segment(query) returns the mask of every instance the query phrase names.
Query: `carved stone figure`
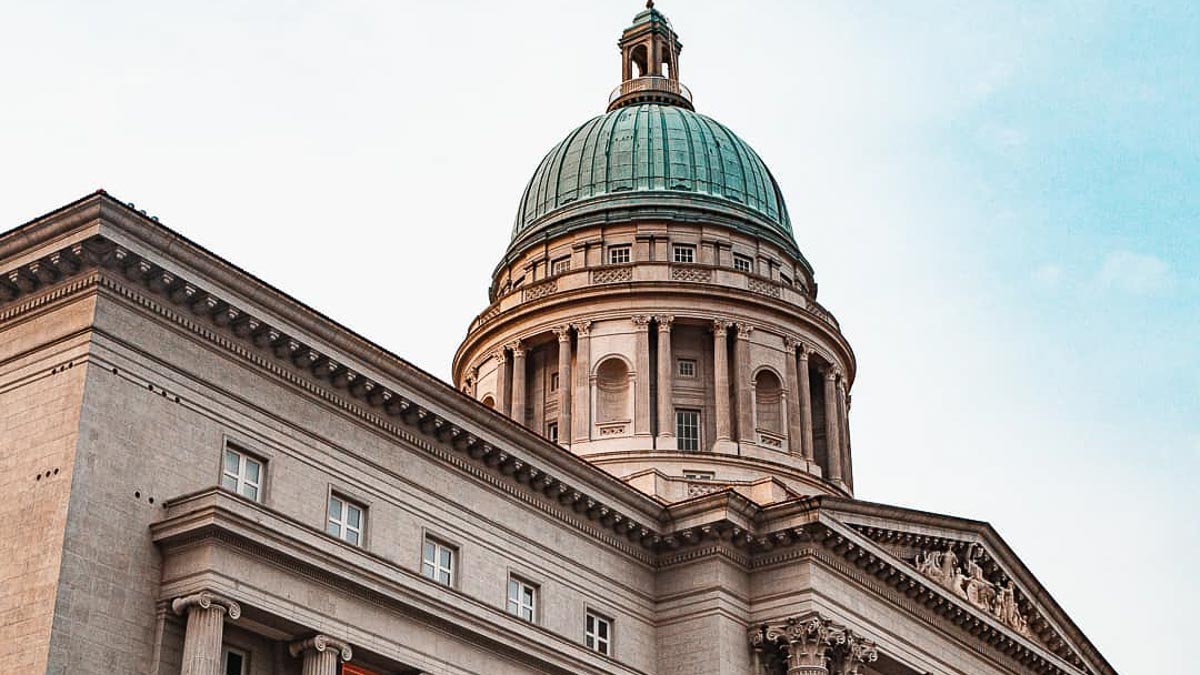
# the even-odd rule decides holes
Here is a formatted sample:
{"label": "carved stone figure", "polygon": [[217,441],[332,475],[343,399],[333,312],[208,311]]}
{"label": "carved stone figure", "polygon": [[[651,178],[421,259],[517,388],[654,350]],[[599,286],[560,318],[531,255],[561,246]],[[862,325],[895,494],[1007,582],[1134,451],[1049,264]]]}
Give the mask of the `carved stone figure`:
{"label": "carved stone figure", "polygon": [[1022,635],[1029,636],[1028,619],[1021,613],[1016,597],[1015,583],[1010,579],[1003,585],[992,582],[986,575],[978,560],[984,554],[978,544],[972,544],[964,558],[960,559],[951,546],[942,551],[920,551],[912,561],[918,572],[992,616]]}

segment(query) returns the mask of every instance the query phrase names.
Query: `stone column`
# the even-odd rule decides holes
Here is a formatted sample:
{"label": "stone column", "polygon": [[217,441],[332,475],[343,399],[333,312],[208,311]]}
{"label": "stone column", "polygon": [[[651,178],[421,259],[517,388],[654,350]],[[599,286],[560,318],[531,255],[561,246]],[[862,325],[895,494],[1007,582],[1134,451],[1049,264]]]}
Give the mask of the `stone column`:
{"label": "stone column", "polygon": [[[590,439],[591,429],[590,390],[591,365],[590,352],[590,329],[591,321],[573,322],[577,337],[575,369],[574,368],[575,382],[572,398],[572,418],[573,428],[572,444],[586,442]],[[560,427],[560,433],[564,432]]]}
{"label": "stone column", "polygon": [[738,322],[737,327],[737,337],[735,348],[737,387],[737,398],[739,433],[739,440],[744,443],[754,443],[756,439],[753,412],[753,384],[750,373],[749,340],[754,327],[749,324]]}
{"label": "stone column", "polygon": [[829,480],[840,483],[842,479],[842,461],[841,457],[840,426],[838,418],[837,372],[832,366],[825,371],[825,384],[824,388],[825,406],[826,446],[828,460]]}
{"label": "stone column", "polygon": [[558,411],[558,442],[562,445],[569,445],[572,435],[571,416],[571,407],[573,382],[571,368],[572,359],[570,326],[563,325],[554,328],[558,341],[558,389],[557,393]]}
{"label": "stone column", "polygon": [[671,345],[671,330],[674,317],[669,315],[656,316],[658,340],[657,404],[658,428],[657,448],[662,449],[676,449],[673,414],[673,386],[674,364]]}
{"label": "stone column", "polygon": [[839,453],[842,464],[842,477],[849,484],[850,471],[849,458],[848,400],[844,375],[838,379],[836,387],[838,404],[839,442]]}
{"label": "stone column", "polygon": [[650,394],[649,316],[637,315],[632,318],[636,333],[635,359],[636,377],[636,390],[634,410],[634,436],[647,436],[651,435],[650,420],[650,409],[652,404]]}
{"label": "stone column", "polygon": [[174,612],[180,615],[187,614],[187,620],[182,659],[181,675],[222,675],[222,656],[223,626],[226,615],[233,621],[241,616],[241,608],[236,602],[207,591],[203,591],[196,594],[175,599],[171,605]]}
{"label": "stone column", "polygon": [[729,389],[727,347],[727,333],[730,323],[723,320],[715,320],[713,325],[714,347],[714,371],[716,442],[728,442],[732,439],[730,426]]}
{"label": "stone column", "polygon": [[809,356],[813,351],[806,345],[801,344],[800,349],[798,377],[800,382],[800,414],[802,449],[805,460],[811,463],[815,461],[813,437],[813,426],[812,403]]}
{"label": "stone column", "polygon": [[784,343],[787,354],[787,366],[786,370],[787,384],[787,428],[789,453],[793,455],[802,455],[802,437],[800,384],[798,371],[796,350],[799,342],[790,336],[784,336]]}
{"label": "stone column", "polygon": [[302,675],[338,675],[339,657],[342,662],[349,662],[352,658],[352,650],[349,644],[325,635],[317,635],[312,638],[289,645],[289,651],[294,658],[303,655]]}
{"label": "stone column", "polygon": [[496,378],[496,410],[507,416],[511,413],[511,403],[508,390],[508,361],[505,349],[502,347],[495,351],[494,357],[497,363]]}
{"label": "stone column", "polygon": [[526,420],[526,398],[527,394],[525,349],[520,341],[515,341],[510,345],[512,352],[512,378],[511,417],[520,424],[524,425]]}

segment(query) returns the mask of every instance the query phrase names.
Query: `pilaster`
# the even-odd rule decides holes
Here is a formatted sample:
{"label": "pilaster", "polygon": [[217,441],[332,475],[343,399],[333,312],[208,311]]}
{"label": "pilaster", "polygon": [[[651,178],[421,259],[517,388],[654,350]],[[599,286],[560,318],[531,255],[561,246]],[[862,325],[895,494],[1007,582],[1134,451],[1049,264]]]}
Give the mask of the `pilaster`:
{"label": "pilaster", "polygon": [[656,319],[658,343],[657,401],[658,435],[656,443],[658,449],[676,449],[676,442],[673,416],[674,370],[674,362],[671,343],[671,331],[674,317],[669,315],[658,315]]}
{"label": "pilaster", "polygon": [[649,322],[651,317],[643,315],[637,315],[632,317],[636,333],[635,359],[636,377],[636,390],[634,408],[634,436],[651,436],[650,419],[650,365],[649,342]]}
{"label": "pilaster", "polygon": [[[591,354],[590,345],[590,331],[591,321],[580,321],[572,324],[577,336],[574,373],[575,377],[575,384],[572,396],[572,443],[584,443],[590,440],[591,428],[590,399]],[[560,435],[564,431],[560,427]]]}
{"label": "pilaster", "polygon": [[524,425],[526,421],[526,399],[527,395],[526,376],[526,352],[523,344],[519,340],[509,344],[512,352],[512,390],[511,417],[520,424]]}
{"label": "pilaster", "polygon": [[572,390],[574,385],[572,375],[572,341],[569,325],[562,325],[554,328],[558,343],[558,389],[557,393],[558,411],[558,442],[563,445],[569,445],[572,437]]}
{"label": "pilaster", "polygon": [[737,387],[738,429],[740,443],[754,444],[756,440],[754,429],[753,414],[753,383],[750,371],[749,341],[754,327],[747,323],[740,322],[736,324],[737,336],[735,348]]}
{"label": "pilaster", "polygon": [[718,319],[713,321],[713,334],[714,372],[716,444],[729,443],[731,439],[730,407],[727,333],[731,323],[724,320]]}

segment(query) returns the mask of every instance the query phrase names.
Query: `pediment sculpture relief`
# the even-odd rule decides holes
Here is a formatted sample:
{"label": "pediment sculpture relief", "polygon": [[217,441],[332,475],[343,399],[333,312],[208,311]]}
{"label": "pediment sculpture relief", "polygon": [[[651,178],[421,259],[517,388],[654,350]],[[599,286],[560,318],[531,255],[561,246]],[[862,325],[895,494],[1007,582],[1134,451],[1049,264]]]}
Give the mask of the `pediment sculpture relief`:
{"label": "pediment sculpture relief", "polygon": [[920,551],[912,561],[919,572],[977,608],[984,611],[1022,635],[1032,637],[1027,620],[1017,603],[1015,583],[1009,578],[1003,583],[996,583],[987,578],[982,567],[977,563],[983,552],[978,544],[971,544],[964,559],[959,557],[952,546],[940,551],[936,550]]}

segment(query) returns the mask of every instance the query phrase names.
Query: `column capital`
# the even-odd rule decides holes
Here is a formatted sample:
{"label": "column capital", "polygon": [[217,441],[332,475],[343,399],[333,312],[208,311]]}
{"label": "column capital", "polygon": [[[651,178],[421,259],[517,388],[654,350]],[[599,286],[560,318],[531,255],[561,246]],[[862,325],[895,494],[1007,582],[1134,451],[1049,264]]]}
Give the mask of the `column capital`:
{"label": "column capital", "polygon": [[320,653],[330,650],[337,652],[343,662],[351,661],[353,654],[351,646],[346,642],[323,634],[319,634],[308,639],[291,643],[288,648],[291,655],[296,658],[308,650]]}
{"label": "column capital", "polygon": [[713,333],[719,336],[726,336],[729,327],[733,325],[733,322],[725,319],[718,319],[713,319]]}
{"label": "column capital", "polygon": [[832,382],[836,382],[839,376],[839,371],[835,368],[830,367],[825,369],[824,376],[826,380]]}
{"label": "column capital", "polygon": [[640,331],[648,330],[649,323],[652,317],[648,315],[635,315],[631,317],[634,326]]}
{"label": "column capital", "polygon": [[570,342],[571,338],[570,329],[571,328],[569,324],[563,324],[551,328],[556,335],[559,343],[565,343]]}
{"label": "column capital", "polygon": [[845,648],[842,651],[841,663],[838,675],[862,675],[866,664],[873,663],[878,660],[878,647],[874,642],[848,632]]}
{"label": "column capital", "polygon": [[804,344],[800,339],[790,335],[784,334],[783,339],[785,349],[792,351],[796,350],[796,348],[801,346]]}
{"label": "column capital", "polygon": [[654,318],[657,323],[657,328],[659,333],[668,332],[671,330],[673,322],[675,318],[673,315],[655,315]]}
{"label": "column capital", "polygon": [[755,327],[751,324],[746,322],[737,322],[736,325],[738,339],[748,340]]}
{"label": "column capital", "polygon": [[172,609],[176,614],[183,615],[196,606],[205,610],[215,608],[224,613],[232,620],[237,620],[241,615],[241,607],[237,602],[223,596],[207,591],[201,591],[194,594],[174,599],[171,604]]}
{"label": "column capital", "polygon": [[492,352],[492,356],[501,366],[507,362],[508,358],[507,354],[504,347],[499,347]]}
{"label": "column capital", "polygon": [[520,340],[514,340],[507,345],[512,352],[514,358],[523,358],[525,355],[525,350],[523,342]]}
{"label": "column capital", "polygon": [[572,322],[571,325],[579,336],[584,337],[588,336],[590,333],[590,328],[593,322],[589,320],[583,320],[585,321]]}

